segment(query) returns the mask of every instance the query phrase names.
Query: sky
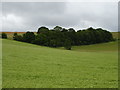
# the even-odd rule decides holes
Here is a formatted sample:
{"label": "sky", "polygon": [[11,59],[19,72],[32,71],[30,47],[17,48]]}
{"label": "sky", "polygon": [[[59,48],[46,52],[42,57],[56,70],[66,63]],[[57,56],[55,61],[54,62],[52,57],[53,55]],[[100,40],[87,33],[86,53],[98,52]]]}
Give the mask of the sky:
{"label": "sky", "polygon": [[4,31],[16,32],[33,31],[37,31],[38,28],[42,26],[45,26],[49,28],[50,29],[54,28],[56,26],[60,26],[66,28],[74,28],[76,31],[79,30],[85,29],[90,27],[97,28],[101,28],[114,32],[118,31],[118,2],[2,2],[2,5],[0,2],[0,7],[2,7],[2,9],[0,9],[2,12],[2,17],[0,17],[0,18],[2,25],[0,25],[0,27],[2,26],[1,30]]}

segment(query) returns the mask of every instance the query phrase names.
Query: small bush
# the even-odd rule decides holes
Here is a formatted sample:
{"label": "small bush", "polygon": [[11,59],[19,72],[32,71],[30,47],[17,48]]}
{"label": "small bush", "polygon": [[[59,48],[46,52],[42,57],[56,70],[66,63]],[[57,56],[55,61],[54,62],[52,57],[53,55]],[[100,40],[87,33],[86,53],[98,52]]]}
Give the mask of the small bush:
{"label": "small bush", "polygon": [[6,33],[2,33],[2,38],[7,39],[7,34]]}

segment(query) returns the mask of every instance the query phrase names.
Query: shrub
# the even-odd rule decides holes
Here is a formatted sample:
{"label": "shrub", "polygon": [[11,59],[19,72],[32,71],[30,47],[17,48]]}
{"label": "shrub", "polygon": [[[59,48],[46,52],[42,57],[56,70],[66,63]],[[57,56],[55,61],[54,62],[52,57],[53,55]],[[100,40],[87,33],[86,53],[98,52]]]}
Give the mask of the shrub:
{"label": "shrub", "polygon": [[16,38],[18,34],[16,33],[14,33],[13,38],[13,40],[18,40]]}
{"label": "shrub", "polygon": [[7,39],[7,34],[6,33],[2,33],[2,38]]}
{"label": "shrub", "polygon": [[23,34],[23,41],[25,42],[32,43],[33,41],[34,39],[35,41],[35,36],[33,32],[25,32],[27,33]]}

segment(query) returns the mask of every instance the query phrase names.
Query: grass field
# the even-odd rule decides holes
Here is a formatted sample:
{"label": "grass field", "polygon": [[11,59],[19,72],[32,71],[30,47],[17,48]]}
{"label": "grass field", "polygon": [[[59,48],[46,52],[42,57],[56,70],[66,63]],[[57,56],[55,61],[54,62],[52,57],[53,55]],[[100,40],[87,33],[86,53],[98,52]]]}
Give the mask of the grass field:
{"label": "grass field", "polygon": [[[15,32],[3,32],[7,34],[8,39],[13,39],[13,36]],[[21,35],[25,33],[26,32],[16,32],[20,35]],[[1,33],[1,32],[0,31],[0,33]]]}
{"label": "grass field", "polygon": [[[84,52],[82,51],[87,52],[111,52],[119,50],[118,49],[118,41],[114,42],[112,42],[97,44],[89,45],[75,46],[72,47],[72,51],[77,51]],[[65,49],[62,47],[58,48],[61,49]]]}
{"label": "grass field", "polygon": [[70,50],[65,50],[59,49],[40,46],[30,44],[11,40],[2,40],[3,42],[3,71],[3,78],[2,87],[5,88],[117,88],[118,86],[118,57],[117,46],[117,42],[112,42],[105,44],[83,46],[73,47],[73,50],[69,51]]}

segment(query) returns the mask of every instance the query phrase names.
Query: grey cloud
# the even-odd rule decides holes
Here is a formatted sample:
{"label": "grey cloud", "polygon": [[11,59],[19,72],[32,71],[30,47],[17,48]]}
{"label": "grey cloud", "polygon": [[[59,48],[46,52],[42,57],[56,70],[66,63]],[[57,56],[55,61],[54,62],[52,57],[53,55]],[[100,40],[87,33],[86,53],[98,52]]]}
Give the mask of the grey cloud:
{"label": "grey cloud", "polygon": [[[3,28],[3,30],[9,30],[7,29],[14,31],[19,30],[23,31],[30,30],[35,30],[39,27],[44,25],[48,27],[52,28],[57,25],[59,25],[67,28],[72,27],[78,30],[83,28],[87,28],[90,26],[96,27],[94,28],[101,27],[107,29],[111,31],[117,31],[117,18],[118,20],[117,13],[117,3],[115,2],[106,2],[108,3],[102,2],[101,3],[95,2],[89,2],[84,3],[80,2],[75,3],[63,2],[15,2],[11,3],[7,2],[6,4],[5,1],[2,5],[3,16],[6,17],[11,14],[17,18],[21,18],[20,22],[17,22],[16,27],[15,24],[13,29],[11,24],[9,28],[9,26],[6,25],[9,24],[5,22],[8,22],[4,20],[5,24]],[[21,26],[17,25],[21,22]]]}
{"label": "grey cloud", "polygon": [[3,14],[13,13],[21,15],[25,15],[28,16],[30,14],[34,15],[39,14],[41,15],[46,14],[50,14],[54,13],[59,14],[64,12],[65,7],[65,3],[59,3],[55,2],[57,3],[47,2],[39,2],[41,3],[37,2],[18,2],[20,3],[16,2],[18,3],[14,2],[9,2],[5,3],[6,2],[2,3],[3,5],[3,9],[2,7],[3,11]]}

